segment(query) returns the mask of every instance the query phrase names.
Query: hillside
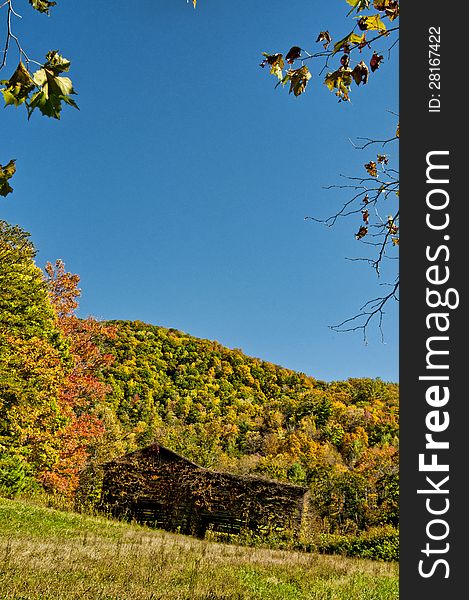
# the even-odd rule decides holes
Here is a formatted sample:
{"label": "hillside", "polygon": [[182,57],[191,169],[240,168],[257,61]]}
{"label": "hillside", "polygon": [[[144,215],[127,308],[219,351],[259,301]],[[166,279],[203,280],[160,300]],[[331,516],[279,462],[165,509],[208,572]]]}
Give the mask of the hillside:
{"label": "hillside", "polygon": [[114,337],[106,341],[106,351],[116,358],[103,372],[103,379],[109,387],[108,406],[128,450],[145,445],[155,440],[204,466],[244,473],[256,473],[280,480],[311,486],[317,514],[330,531],[358,531],[372,526],[385,524],[398,525],[398,385],[377,380],[361,379],[327,383],[244,354],[240,349],[230,350],[213,341],[198,339],[182,332],[137,322],[115,321],[106,323],[116,331]]}
{"label": "hillside", "polygon": [[227,349],[217,342],[199,339],[182,332],[139,322],[118,321],[104,322],[77,318],[79,276],[67,272],[62,261],[46,265],[45,274],[34,264],[35,250],[26,231],[0,220],[0,422],[0,495],[13,496],[40,490],[74,499],[82,472],[99,468],[101,463],[155,441],[206,467],[238,473],[256,474],[309,487],[311,494],[311,532],[357,536],[380,527],[398,527],[398,385],[375,379],[352,379],[340,382],[324,382],[245,354],[239,349]]}
{"label": "hillside", "polygon": [[[175,449],[209,467],[219,461],[220,450],[235,459],[247,454],[274,454],[285,448],[285,441],[300,433],[316,442],[329,442],[342,452],[345,463],[356,463],[360,449],[398,443],[398,385],[370,379],[351,379],[345,382],[327,383],[268,362],[247,356],[239,349],[231,350],[214,341],[199,339],[179,331],[138,322],[112,321],[106,324],[115,329],[115,335],[106,341],[106,352],[114,357],[113,363],[102,372],[103,379],[110,387],[108,396],[122,426],[128,431],[133,429],[137,445],[142,445],[165,433]],[[185,439],[168,437],[168,427],[185,430]],[[213,450],[206,443],[211,439]]]}

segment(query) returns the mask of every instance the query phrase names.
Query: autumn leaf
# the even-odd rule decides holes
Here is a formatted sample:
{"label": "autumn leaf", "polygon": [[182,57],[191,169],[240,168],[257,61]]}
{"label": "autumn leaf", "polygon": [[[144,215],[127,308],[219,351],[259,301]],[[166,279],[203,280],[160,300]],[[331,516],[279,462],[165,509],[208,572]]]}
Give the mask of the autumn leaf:
{"label": "autumn leaf", "polygon": [[369,211],[366,209],[362,211],[362,216],[363,220],[367,225],[369,222]]}
{"label": "autumn leaf", "polygon": [[41,0],[29,0],[29,4],[36,10],[42,13],[50,14],[49,13],[49,9],[57,4],[55,1]]}
{"label": "autumn leaf", "polygon": [[385,33],[387,30],[385,24],[382,22],[379,14],[371,16],[363,16],[358,19],[358,25],[359,29],[363,31],[371,30],[375,30]]}
{"label": "autumn leaf", "polygon": [[71,64],[69,60],[61,56],[57,51],[53,51],[49,51],[46,57],[47,62],[45,63],[44,67],[52,71],[56,75],[63,72],[69,72]]}
{"label": "autumn leaf", "polygon": [[378,154],[377,156],[377,160],[378,164],[388,164],[389,160],[387,156],[388,155]]}
{"label": "autumn leaf", "polygon": [[341,57],[340,62],[343,68],[348,68],[350,63],[350,58],[349,54],[345,54]]}
{"label": "autumn leaf", "polygon": [[356,84],[360,86],[360,83],[366,84],[368,80],[369,70],[365,63],[362,61],[357,64],[354,68],[352,72],[352,76]]}
{"label": "autumn leaf", "polygon": [[289,70],[285,75],[281,83],[284,85],[288,82],[290,82],[290,86],[289,93],[293,92],[296,97],[304,93],[306,86],[308,82],[311,77],[311,74],[306,66],[301,66],[303,67],[293,70]]}
{"label": "autumn leaf", "polygon": [[374,52],[370,61],[370,67],[373,73],[375,71],[379,68],[381,62],[383,59],[383,55],[379,55],[375,52]]}
{"label": "autumn leaf", "polygon": [[355,235],[355,237],[358,241],[359,240],[368,234],[368,227],[364,226],[360,226],[359,230],[358,231]]}
{"label": "autumn leaf", "polygon": [[300,58],[301,52],[301,48],[297,46],[292,46],[286,55],[285,58],[288,63],[291,64],[297,59]]}
{"label": "autumn leaf", "polygon": [[398,139],[400,136],[400,126],[399,122],[396,129],[396,133],[395,134]]}
{"label": "autumn leaf", "polygon": [[10,79],[1,81],[1,83],[7,87],[1,89],[6,106],[11,104],[17,106],[24,103],[31,91],[35,88],[35,84],[31,76],[22,62],[21,61]]}
{"label": "autumn leaf", "polygon": [[62,109],[62,102],[79,109],[75,102],[70,96],[76,93],[73,88],[72,82],[70,78],[59,75],[69,70],[71,62],[64,58],[56,51],[51,51],[46,55],[47,61],[42,68],[34,73],[33,79],[39,91],[34,94],[28,104],[28,119],[37,107],[44,116],[60,119],[60,113]]}
{"label": "autumn leaf", "polygon": [[380,11],[384,11],[386,16],[392,21],[399,17],[399,2],[396,0],[375,0],[373,5],[376,9]]}
{"label": "autumn leaf", "polygon": [[352,73],[351,69],[347,69],[342,67],[334,72],[328,73],[325,78],[324,82],[327,87],[332,91],[336,90],[335,92],[339,99],[340,100],[348,101],[349,99],[350,86],[352,81]]}
{"label": "autumn leaf", "polygon": [[7,165],[3,166],[0,163],[0,195],[5,197],[14,190],[10,185],[9,180],[14,174],[16,170],[15,159],[11,159]]}
{"label": "autumn leaf", "polygon": [[398,233],[399,229],[399,228],[395,223],[394,219],[391,214],[390,216],[389,214],[387,221],[387,227],[389,231],[390,234],[394,235]]}
{"label": "autumn leaf", "polygon": [[372,161],[370,161],[370,162],[364,165],[366,170],[370,176],[375,177],[379,176],[378,175],[376,162]]}
{"label": "autumn leaf", "polygon": [[281,53],[270,55],[264,52],[262,56],[266,56],[260,66],[264,68],[265,65],[268,64],[271,66],[270,73],[275,76],[280,80],[282,80],[283,76],[284,61],[283,56]]}
{"label": "autumn leaf", "polygon": [[325,30],[327,31],[321,31],[318,36],[316,40],[316,43],[321,41],[325,41],[323,45],[324,49],[327,49],[332,40],[329,31]]}
{"label": "autumn leaf", "polygon": [[347,3],[352,6],[352,8],[347,15],[348,16],[354,12],[356,10],[357,13],[363,10],[365,10],[369,8],[370,0],[346,0]]}
{"label": "autumn leaf", "polygon": [[350,52],[351,46],[355,44],[361,44],[364,40],[364,35],[360,36],[352,31],[352,32],[338,42],[334,46],[333,55],[342,50],[345,52]]}

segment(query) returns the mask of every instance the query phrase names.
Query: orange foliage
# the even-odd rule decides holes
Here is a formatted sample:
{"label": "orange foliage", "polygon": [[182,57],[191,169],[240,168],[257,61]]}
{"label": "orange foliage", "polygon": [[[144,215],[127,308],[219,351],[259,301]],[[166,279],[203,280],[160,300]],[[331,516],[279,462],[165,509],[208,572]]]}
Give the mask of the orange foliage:
{"label": "orange foliage", "polygon": [[101,437],[105,433],[103,424],[94,413],[94,408],[105,400],[108,388],[99,378],[100,371],[112,362],[113,356],[103,353],[101,346],[104,341],[114,336],[114,329],[99,322],[93,318],[81,319],[75,314],[78,304],[77,298],[81,295],[78,286],[80,280],[79,276],[65,271],[65,266],[62,260],[57,260],[54,266],[50,262],[45,267],[50,297],[56,313],[58,327],[69,344],[70,366],[61,384],[59,391],[59,406],[67,422],[57,435],[59,450],[58,460],[52,469],[40,475],[44,485],[71,495],[78,485],[78,476],[88,460],[88,447],[91,442]]}

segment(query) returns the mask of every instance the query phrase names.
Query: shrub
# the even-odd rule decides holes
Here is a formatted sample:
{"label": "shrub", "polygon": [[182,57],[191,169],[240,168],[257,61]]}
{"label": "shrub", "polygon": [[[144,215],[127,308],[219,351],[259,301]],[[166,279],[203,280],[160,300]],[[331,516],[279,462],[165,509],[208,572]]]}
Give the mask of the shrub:
{"label": "shrub", "polygon": [[31,475],[29,466],[22,457],[17,455],[7,454],[0,458],[0,496],[12,498],[24,492],[33,491],[39,487]]}
{"label": "shrub", "polygon": [[341,554],[345,556],[353,556],[378,560],[393,561],[399,561],[399,534],[398,530],[391,526],[384,526],[372,528],[356,536],[333,534],[321,534],[318,546],[318,551],[329,554]]}

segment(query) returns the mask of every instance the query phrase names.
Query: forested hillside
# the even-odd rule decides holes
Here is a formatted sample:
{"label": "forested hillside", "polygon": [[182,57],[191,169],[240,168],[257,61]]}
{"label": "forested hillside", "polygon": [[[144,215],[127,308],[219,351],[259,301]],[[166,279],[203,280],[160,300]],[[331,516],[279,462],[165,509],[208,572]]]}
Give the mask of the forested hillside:
{"label": "forested hillside", "polygon": [[0,246],[0,493],[12,496],[38,487],[73,498],[83,469],[156,441],[207,467],[257,475],[309,486],[315,525],[323,532],[352,534],[378,526],[396,526],[398,522],[398,385],[375,379],[352,379],[341,382],[324,382],[244,354],[241,350],[224,348],[219,342],[198,339],[179,331],[138,322],[116,321],[103,323],[77,317],[79,276],[68,273],[61,261],[46,266],[44,273],[36,266],[34,246],[24,230],[1,221]]}
{"label": "forested hillside", "polygon": [[115,338],[106,342],[106,350],[116,358],[102,375],[111,388],[108,398],[123,430],[137,447],[155,439],[204,466],[228,469],[235,472],[251,472],[277,479],[310,486],[318,512],[333,530],[361,528],[374,524],[397,523],[398,445],[398,385],[377,380],[359,379],[329,383],[317,381],[310,377],[246,355],[240,349],[230,350],[213,341],[197,339],[181,332],[136,322],[112,322],[116,332]]}

